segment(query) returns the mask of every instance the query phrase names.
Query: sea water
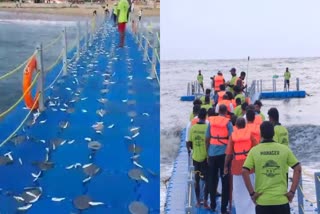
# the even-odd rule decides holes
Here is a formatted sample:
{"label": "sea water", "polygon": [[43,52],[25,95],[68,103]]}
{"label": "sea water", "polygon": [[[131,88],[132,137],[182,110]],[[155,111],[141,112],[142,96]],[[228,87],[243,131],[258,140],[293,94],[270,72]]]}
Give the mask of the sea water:
{"label": "sea water", "polygon": [[[319,156],[320,148],[320,115],[317,111],[320,106],[320,101],[319,84],[320,58],[293,58],[271,59],[251,59],[249,62],[247,58],[236,60],[171,61],[161,61],[161,68],[161,143],[161,181],[167,180],[171,176],[173,164],[180,144],[180,131],[185,128],[192,110],[192,102],[183,102],[179,100],[181,96],[187,95],[187,83],[195,81],[198,74],[198,70],[201,70],[204,77],[204,87],[209,88],[211,84],[211,77],[221,70],[227,82],[231,79],[231,75],[229,71],[234,66],[237,70],[237,76],[242,71],[247,72],[249,86],[253,80],[263,80],[263,87],[268,89],[272,88],[272,78],[275,74],[279,76],[276,80],[277,90],[283,91],[284,83],[283,75],[287,66],[291,73],[290,90],[296,90],[296,78],[299,78],[300,86],[300,90],[305,90],[307,94],[306,98],[297,98],[277,100],[263,100],[262,112],[267,116],[267,111],[272,107],[278,108],[280,115],[280,121],[284,126],[288,128],[290,139],[290,147],[301,163],[303,168],[303,187],[306,198],[313,202],[315,201],[315,191],[313,173],[320,171],[320,160]],[[165,203],[166,191],[166,187],[162,181],[161,186],[161,210],[163,210]],[[305,209],[313,211],[316,205],[310,202],[305,202]],[[185,200],[182,192],[181,200]],[[292,206],[297,206],[295,202]]]}

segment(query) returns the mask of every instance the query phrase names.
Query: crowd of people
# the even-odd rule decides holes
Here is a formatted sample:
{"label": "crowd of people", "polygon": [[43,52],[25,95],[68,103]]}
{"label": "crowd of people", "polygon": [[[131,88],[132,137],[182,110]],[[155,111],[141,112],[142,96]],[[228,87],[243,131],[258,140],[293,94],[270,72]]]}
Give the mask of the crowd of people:
{"label": "crowd of people", "polygon": [[[204,91],[203,78],[200,70],[197,78],[205,94],[203,97],[195,99],[186,132],[186,144],[189,154],[192,155],[195,177],[195,184],[196,206],[216,211],[217,207],[216,197],[220,195],[217,191],[219,180],[221,181],[221,213],[229,213],[232,201],[237,213],[242,214],[256,213],[261,214],[290,214],[289,204],[292,200],[295,194],[301,174],[301,165],[289,147],[289,132],[279,121],[279,113],[277,108],[270,108],[267,113],[268,121],[261,111],[262,101],[256,100],[253,104],[244,92],[247,86],[244,82],[246,73],[242,72],[237,77],[236,68],[231,68],[231,81],[226,81],[221,71],[212,77],[212,86]],[[293,168],[293,176],[290,188],[288,182],[288,167]],[[205,186],[201,189],[200,184],[201,178]],[[203,191],[203,198],[200,198],[200,191]]]}

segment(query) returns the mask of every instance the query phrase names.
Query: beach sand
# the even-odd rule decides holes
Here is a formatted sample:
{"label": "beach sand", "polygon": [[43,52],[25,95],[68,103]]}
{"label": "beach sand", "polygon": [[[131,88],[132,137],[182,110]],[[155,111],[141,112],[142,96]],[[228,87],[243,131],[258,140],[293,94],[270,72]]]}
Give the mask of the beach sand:
{"label": "beach sand", "polygon": [[[95,3],[91,5],[90,3],[80,4],[73,4],[71,8],[69,3],[50,4],[40,3],[22,3],[21,8],[16,8],[16,4],[13,2],[0,2],[0,11],[15,12],[33,13],[54,14],[64,15],[77,16],[79,15],[84,16],[92,16],[93,11],[96,10],[98,14],[103,14],[104,12],[101,4],[97,4]],[[158,2],[155,9],[151,5],[135,4],[134,9],[135,14],[138,14],[138,10],[139,11],[141,7],[143,11],[143,16],[160,16],[160,5]],[[109,9],[112,10],[112,6],[114,1],[108,1]]]}

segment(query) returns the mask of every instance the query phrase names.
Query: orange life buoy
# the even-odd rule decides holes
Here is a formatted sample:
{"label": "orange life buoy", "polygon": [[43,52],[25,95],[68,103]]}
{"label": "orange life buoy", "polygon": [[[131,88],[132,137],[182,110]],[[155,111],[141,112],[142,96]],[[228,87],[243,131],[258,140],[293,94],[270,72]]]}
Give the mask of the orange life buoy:
{"label": "orange life buoy", "polygon": [[[27,91],[30,86],[32,82],[32,80],[33,72],[37,70],[37,62],[35,57],[32,57],[30,61],[28,63],[24,71],[23,76],[23,88],[24,100],[26,105],[30,110],[33,106],[33,109],[37,109],[39,106],[39,102],[35,103],[35,101],[32,96],[32,89],[31,89],[28,91]],[[37,97],[39,92],[37,91],[36,97]]]}

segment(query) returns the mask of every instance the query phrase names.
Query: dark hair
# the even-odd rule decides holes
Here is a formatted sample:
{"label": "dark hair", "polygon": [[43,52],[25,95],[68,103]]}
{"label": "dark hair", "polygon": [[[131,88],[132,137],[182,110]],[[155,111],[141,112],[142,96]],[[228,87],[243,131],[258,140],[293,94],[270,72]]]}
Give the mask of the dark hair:
{"label": "dark hair", "polygon": [[261,137],[265,139],[272,139],[274,135],[274,128],[273,124],[269,121],[264,121],[261,125],[260,127]]}
{"label": "dark hair", "polygon": [[277,109],[275,108],[270,108],[268,112],[269,118],[271,118],[275,121],[278,122],[279,120],[279,113]]}
{"label": "dark hair", "polygon": [[205,93],[206,95],[211,93],[211,90],[210,89],[206,89]]}
{"label": "dark hair", "polygon": [[220,85],[220,90],[223,91],[225,90],[225,85],[223,84]]}
{"label": "dark hair", "polygon": [[240,74],[240,76],[245,76],[246,74],[243,70]]}
{"label": "dark hair", "polygon": [[220,105],[219,106],[219,113],[222,114],[226,114],[227,113],[227,109],[226,105],[222,104]]}
{"label": "dark hair", "polygon": [[247,121],[252,122],[254,121],[255,117],[255,112],[251,109],[249,109],[246,111],[246,115]]}
{"label": "dark hair", "polygon": [[246,123],[244,118],[242,117],[238,117],[240,118],[237,118],[236,122],[236,126],[239,128],[245,128]]}
{"label": "dark hair", "polygon": [[206,116],[207,112],[205,108],[201,108],[199,111],[198,118],[202,120],[205,120],[206,118]]}
{"label": "dark hair", "polygon": [[202,105],[202,101],[201,100],[197,98],[197,100],[196,98],[193,102],[193,105]]}
{"label": "dark hair", "polygon": [[193,106],[193,113],[194,115],[198,114],[201,108],[201,107],[202,106],[197,104]]}
{"label": "dark hair", "polygon": [[242,104],[241,105],[241,109],[244,111],[247,109],[248,103],[246,102]]}
{"label": "dark hair", "polygon": [[260,108],[262,106],[262,102],[260,100],[256,100],[254,103],[254,105],[258,105]]}
{"label": "dark hair", "polygon": [[251,104],[247,106],[246,110],[248,111],[249,109],[254,111],[255,109],[254,105]]}
{"label": "dark hair", "polygon": [[229,99],[232,100],[233,99],[233,95],[232,92],[228,91],[225,93],[227,94]]}
{"label": "dark hair", "polygon": [[223,95],[223,99],[229,99],[228,95],[226,93]]}
{"label": "dark hair", "polygon": [[237,118],[239,118],[235,115],[232,115],[230,120],[233,126],[235,126]]}
{"label": "dark hair", "polygon": [[207,112],[208,117],[213,116],[215,116],[216,115],[215,110],[215,108],[209,108]]}
{"label": "dark hair", "polygon": [[239,105],[241,105],[241,99],[239,98],[236,99],[236,104]]}

